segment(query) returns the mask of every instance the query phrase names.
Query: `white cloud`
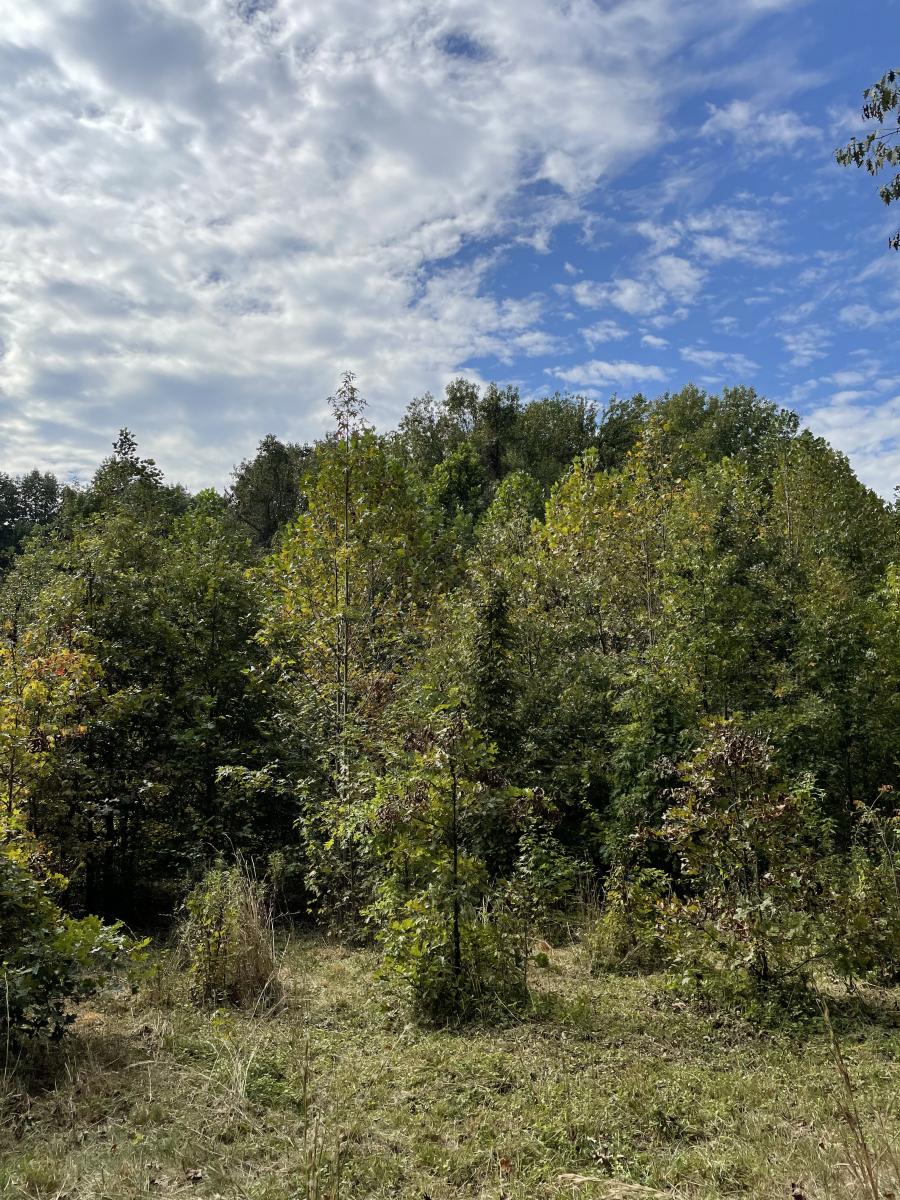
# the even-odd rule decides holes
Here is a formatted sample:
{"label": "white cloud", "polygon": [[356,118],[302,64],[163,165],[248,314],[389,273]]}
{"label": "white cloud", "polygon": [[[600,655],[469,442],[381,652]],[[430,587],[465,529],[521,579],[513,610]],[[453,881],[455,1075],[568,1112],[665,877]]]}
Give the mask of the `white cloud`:
{"label": "white cloud", "polygon": [[650,242],[653,253],[660,253],[670,251],[676,247],[681,239],[681,231],[679,223],[675,222],[667,225],[645,220],[637,223],[636,230]]}
{"label": "white cloud", "polygon": [[886,499],[892,499],[894,490],[900,483],[900,395],[882,402],[859,403],[859,392],[848,395],[837,394],[827,403],[814,408],[808,415],[807,422],[812,430],[851,458],[855,471],[863,481]]}
{"label": "white cloud", "polygon": [[721,206],[689,217],[683,224],[691,236],[695,254],[705,262],[715,264],[730,260],[740,260],[759,267],[778,267],[785,261],[785,255],[771,245],[772,236],[779,226],[771,212]]}
{"label": "white cloud", "polygon": [[842,307],[839,313],[839,317],[843,323],[858,329],[870,329],[884,323],[888,319],[889,314],[877,311],[867,304],[861,303],[854,303]]}
{"label": "white cloud", "polygon": [[[7,468],[91,469],[119,424],[127,421],[162,462],[193,485],[219,479],[267,428],[306,437],[321,428],[322,401],[344,366],[354,366],[381,422],[392,420],[412,393],[441,383],[472,356],[547,353],[554,342],[542,327],[541,303],[513,304],[489,295],[490,262],[448,271],[434,268],[462,248],[508,235],[546,251],[554,226],[578,213],[582,195],[664,138],[668,99],[663,64],[700,30],[720,21],[697,2],[675,14],[662,0],[548,6],[544,0],[436,1],[286,0],[272,7],[225,0],[47,0],[6,13],[0,56],[0,108],[6,153],[0,162],[0,257],[12,264],[0,282],[1,432]],[[695,275],[669,264],[671,295],[694,294]],[[631,97],[646,101],[646,116],[635,129]],[[535,200],[527,190],[540,182],[560,192]],[[629,304],[627,280],[613,294]]]}
{"label": "white cloud", "polygon": [[671,254],[663,254],[658,257],[650,268],[650,272],[664,292],[670,297],[682,303],[690,303],[695,299],[706,276],[704,271],[685,258]]}
{"label": "white cloud", "polygon": [[[698,74],[670,87],[671,67],[702,38],[742,25],[775,0],[737,0],[730,6],[660,0],[571,0],[563,5],[540,0],[278,0],[46,0],[8,6],[0,39],[0,438],[4,469],[91,470],[122,423],[135,428],[144,449],[191,486],[224,481],[230,467],[269,428],[291,437],[315,436],[326,418],[323,401],[344,367],[354,367],[380,425],[395,420],[407,399],[480,357],[506,364],[559,349],[546,320],[552,294],[513,299],[493,285],[501,246],[526,244],[545,254],[562,224],[591,226],[591,192],[667,141],[674,104],[707,82]],[[658,229],[652,238],[655,256],[607,283],[574,282],[571,294],[585,308],[607,305],[661,327],[699,300],[712,266],[762,244],[747,217]],[[659,182],[660,195],[691,197],[693,170],[674,167]],[[660,379],[659,368],[597,363],[598,378],[615,368],[620,382]],[[634,121],[634,96],[641,97],[641,121]]]}
{"label": "white cloud", "polygon": [[819,326],[814,325],[791,332],[783,333],[778,335],[789,355],[789,364],[798,367],[804,367],[825,356],[830,339],[827,330]]}
{"label": "white cloud", "polygon": [[666,225],[645,221],[637,223],[636,231],[650,241],[653,253],[679,245],[687,246],[689,253],[708,267],[730,260],[744,261],[759,267],[776,267],[783,264],[786,256],[772,245],[772,236],[779,228],[780,222],[768,211],[740,207],[716,206],[674,221]]}
{"label": "white cloud", "polygon": [[663,349],[668,347],[669,343],[666,339],[652,334],[644,334],[641,339],[641,344],[651,349]]}
{"label": "white cloud", "polygon": [[615,280],[605,292],[606,301],[629,315],[638,315],[654,313],[664,307],[666,300],[665,292],[651,279],[641,280],[625,277]]}
{"label": "white cloud", "polygon": [[739,146],[753,155],[761,155],[790,151],[803,141],[820,137],[817,129],[806,124],[798,114],[788,111],[761,111],[753,103],[743,100],[734,100],[724,107],[708,106],[710,115],[702,127],[701,133],[714,139],[720,139],[725,136],[733,138]]}
{"label": "white cloud", "polygon": [[732,315],[726,315],[712,319],[711,325],[716,331],[728,334],[733,334],[738,327],[739,323],[736,317]]}
{"label": "white cloud", "polygon": [[686,347],[681,349],[680,354],[685,361],[694,363],[708,370],[715,369],[733,376],[747,376],[756,372],[759,368],[757,363],[740,353],[706,349],[701,347]]}
{"label": "white cloud", "polygon": [[582,329],[582,335],[590,348],[606,342],[622,340],[628,336],[628,331],[616,322],[611,320],[604,320]]}
{"label": "white cloud", "polygon": [[587,308],[595,309],[607,306],[613,306],[632,316],[651,316],[674,304],[689,304],[695,300],[706,277],[706,273],[686,258],[671,254],[663,254],[649,260],[644,267],[640,278],[624,277],[614,279],[607,283],[586,280],[576,283],[572,288],[572,293],[577,302]]}
{"label": "white cloud", "polygon": [[840,371],[833,374],[829,377],[830,382],[841,388],[852,388],[862,384],[866,381],[869,373],[860,371]]}
{"label": "white cloud", "polygon": [[629,385],[644,382],[665,382],[667,376],[658,366],[626,361],[618,361],[612,362],[594,359],[572,368],[551,371],[556,377],[573,386],[597,387],[615,385]]}
{"label": "white cloud", "polygon": [[607,285],[594,281],[580,281],[572,286],[571,291],[577,303],[584,307],[593,309],[602,307],[609,302],[609,289]]}

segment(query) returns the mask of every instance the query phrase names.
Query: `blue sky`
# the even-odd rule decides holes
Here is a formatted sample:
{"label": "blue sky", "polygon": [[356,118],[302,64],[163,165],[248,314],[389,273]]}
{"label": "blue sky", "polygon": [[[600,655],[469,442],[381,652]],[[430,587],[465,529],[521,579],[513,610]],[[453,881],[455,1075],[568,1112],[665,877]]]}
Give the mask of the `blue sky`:
{"label": "blue sky", "polygon": [[866,174],[835,165],[832,150],[860,128],[861,89],[899,61],[900,3],[882,0],[361,0],[46,0],[8,8],[0,34],[0,469],[89,474],[124,423],[170,475],[194,487],[225,484],[231,467],[268,431],[301,440],[327,427],[326,399],[344,368],[354,369],[379,427],[395,422],[412,394],[438,390],[456,373],[518,384],[526,397],[566,388],[606,401],[612,394],[743,383],[792,408],[850,458],[860,477],[888,498],[900,479],[899,257],[885,247],[895,223]]}

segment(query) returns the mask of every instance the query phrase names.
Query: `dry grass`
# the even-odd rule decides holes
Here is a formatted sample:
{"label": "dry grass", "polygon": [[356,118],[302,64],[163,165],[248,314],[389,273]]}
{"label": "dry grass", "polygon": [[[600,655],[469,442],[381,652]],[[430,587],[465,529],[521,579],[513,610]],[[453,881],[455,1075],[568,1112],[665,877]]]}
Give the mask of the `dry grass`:
{"label": "dry grass", "polygon": [[[812,1200],[867,1200],[847,1149],[846,1096],[826,1031],[820,1028],[764,1033],[733,1019],[702,1016],[672,1000],[658,977],[593,978],[576,950],[552,951],[549,969],[535,971],[535,1010],[528,1019],[458,1031],[417,1029],[374,983],[371,955],[311,940],[291,948],[282,968],[288,987],[282,1008],[269,1016],[240,1011],[197,1011],[188,1000],[186,983],[164,1008],[155,995],[113,999],[80,1016],[70,1042],[14,1072],[12,1101],[0,1108],[0,1195],[49,1200],[126,1200],[147,1195],[252,1200],[448,1199],[539,1200],[557,1197],[700,1200],[802,1196]],[[835,1020],[858,1121],[883,1173],[887,1164],[878,1147],[895,1144],[900,1126],[900,1037],[895,996],[886,995],[867,1013]]]}
{"label": "dry grass", "polygon": [[273,1008],[281,1002],[282,992],[273,915],[264,886],[248,863],[239,857],[235,864],[211,869],[186,900],[186,915],[179,934],[176,961],[190,972],[193,993],[200,1002],[210,1007],[227,1002],[255,1011]]}
{"label": "dry grass", "polygon": [[831,1021],[828,1005],[822,1002],[823,1019],[830,1039],[832,1056],[840,1089],[839,1111],[843,1126],[847,1165],[853,1176],[855,1185],[852,1190],[865,1200],[882,1200],[886,1197],[895,1198],[900,1190],[900,1145],[887,1128],[882,1114],[878,1113],[868,1128],[861,1114],[857,1089],[853,1083],[842,1048]]}

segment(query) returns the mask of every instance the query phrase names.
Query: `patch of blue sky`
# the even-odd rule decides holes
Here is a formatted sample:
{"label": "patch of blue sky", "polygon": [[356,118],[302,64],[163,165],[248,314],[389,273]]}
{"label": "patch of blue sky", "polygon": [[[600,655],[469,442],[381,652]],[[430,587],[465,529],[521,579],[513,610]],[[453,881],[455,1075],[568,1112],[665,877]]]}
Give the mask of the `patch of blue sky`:
{"label": "patch of blue sky", "polygon": [[[888,67],[885,48],[896,31],[897,6],[828,3],[782,12],[730,49],[736,83],[720,68],[711,86],[686,100],[673,112],[673,140],[594,190],[575,219],[554,227],[545,246],[507,240],[483,286],[499,296],[542,296],[547,352],[471,359],[468,365],[489,379],[514,376],[528,395],[563,387],[588,393],[602,402],[617,392],[659,392],[692,381],[713,391],[741,382],[800,412],[811,426],[847,452],[865,479],[887,496],[898,481],[900,366],[896,336],[896,302],[900,295],[900,258],[886,249],[887,236],[900,216],[883,208],[868,177],[837,167],[832,149],[858,130],[862,87]],[[781,66],[782,77],[752,76],[745,68],[752,59]]]}

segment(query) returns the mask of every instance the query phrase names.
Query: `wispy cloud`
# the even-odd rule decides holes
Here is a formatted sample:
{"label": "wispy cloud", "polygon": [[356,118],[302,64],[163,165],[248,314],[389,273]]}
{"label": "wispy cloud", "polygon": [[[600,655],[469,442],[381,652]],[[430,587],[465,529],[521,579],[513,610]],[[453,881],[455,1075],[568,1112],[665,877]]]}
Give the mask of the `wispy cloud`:
{"label": "wispy cloud", "polygon": [[883,324],[892,319],[893,314],[883,310],[879,311],[864,303],[854,303],[843,306],[839,312],[840,320],[851,327],[859,329],[870,329]]}
{"label": "wispy cloud", "polygon": [[665,382],[666,374],[660,367],[650,364],[627,361],[606,361],[594,359],[571,368],[553,370],[551,373],[563,381],[575,387],[600,387],[614,385],[626,386],[647,382]]}
{"label": "wispy cloud", "polygon": [[696,364],[708,370],[718,370],[744,380],[750,379],[758,369],[758,364],[741,353],[695,347],[681,348],[680,355],[684,361]]}
{"label": "wispy cloud", "polygon": [[722,107],[709,106],[709,116],[701,129],[701,134],[716,139],[727,137],[734,139],[743,149],[757,156],[792,151],[802,142],[820,137],[820,131],[806,123],[797,113],[789,111],[761,111],[751,101],[735,100]]}
{"label": "wispy cloud", "polygon": [[788,353],[790,366],[804,367],[825,356],[830,340],[829,332],[821,326],[813,325],[778,335]]}
{"label": "wispy cloud", "polygon": [[[806,91],[836,69],[836,51],[813,41],[799,0],[735,0],[730,6],[645,0],[549,4],[544,0],[382,0],[47,0],[8,6],[0,39],[0,469],[90,470],[124,422],[169,471],[192,485],[219,483],[264,431],[313,437],[327,421],[326,397],[344,366],[356,369],[378,424],[392,423],[412,393],[440,389],[453,373],[514,378],[533,391],[553,377],[584,388],[676,385],[695,368],[714,378],[747,375],[777,399],[876,407],[896,391],[891,363],[865,368],[893,319],[900,263],[883,253],[877,219],[868,239],[860,232],[860,188],[884,218],[869,182],[831,164],[825,93]],[[827,103],[855,99],[860,83],[829,85]],[[811,191],[809,150],[824,156]],[[812,363],[822,380],[804,392]],[[837,378],[866,369],[865,383]]]}

